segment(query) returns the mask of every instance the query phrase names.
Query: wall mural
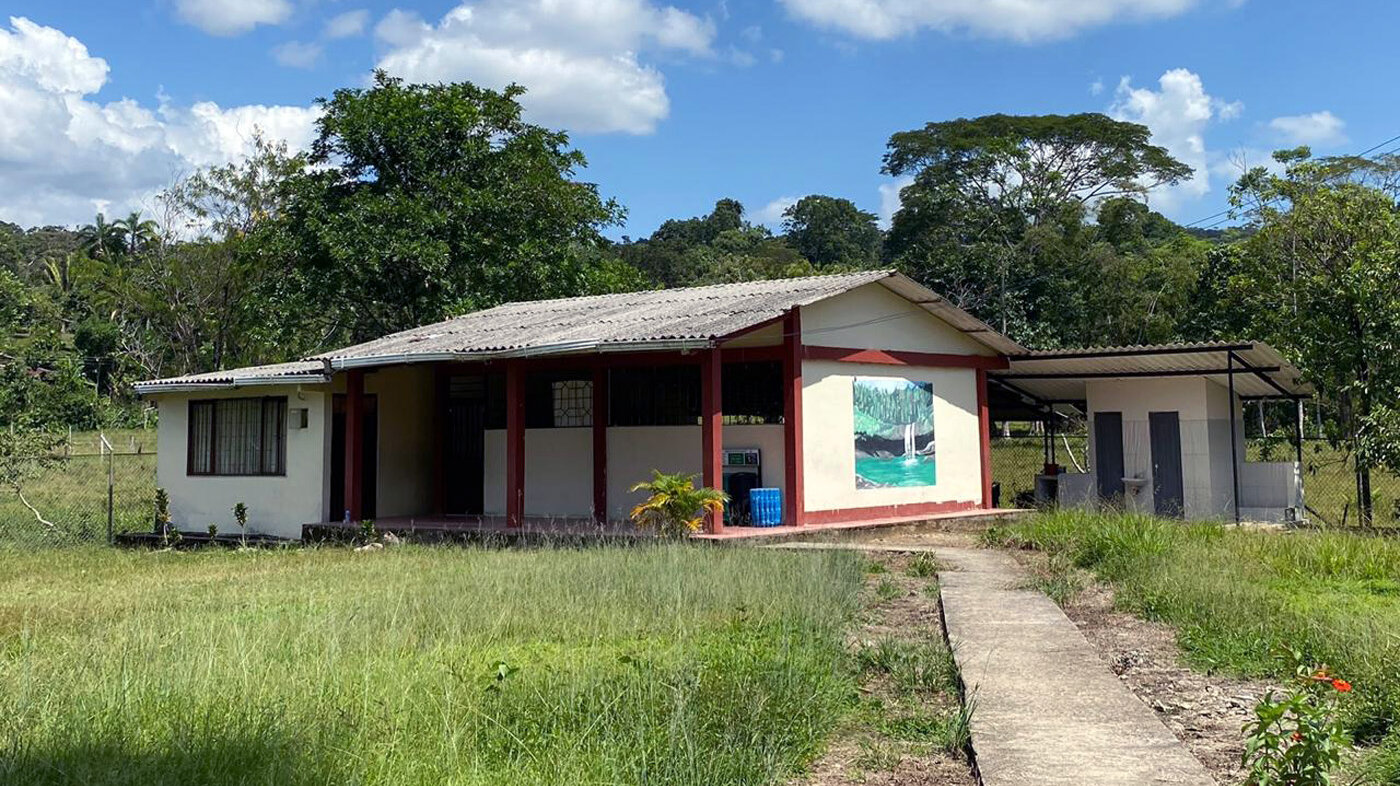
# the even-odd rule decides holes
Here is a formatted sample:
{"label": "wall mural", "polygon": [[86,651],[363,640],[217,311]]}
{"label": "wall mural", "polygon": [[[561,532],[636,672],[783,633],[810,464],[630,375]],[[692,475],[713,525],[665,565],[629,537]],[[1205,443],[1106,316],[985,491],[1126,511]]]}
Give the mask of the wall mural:
{"label": "wall mural", "polygon": [[856,489],[893,487],[930,486],[936,484],[936,465],[932,383],[889,377],[855,377],[853,381],[855,470]]}

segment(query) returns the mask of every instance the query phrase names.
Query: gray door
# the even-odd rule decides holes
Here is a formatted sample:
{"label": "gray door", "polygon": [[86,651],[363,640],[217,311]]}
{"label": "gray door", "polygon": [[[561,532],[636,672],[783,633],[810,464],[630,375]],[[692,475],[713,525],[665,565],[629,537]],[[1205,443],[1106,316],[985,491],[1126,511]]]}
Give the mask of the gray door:
{"label": "gray door", "polygon": [[1184,500],[1179,413],[1173,412],[1149,412],[1150,439],[1153,479],[1154,511],[1161,516],[1180,517],[1184,516]]}
{"label": "gray door", "polygon": [[1121,502],[1124,491],[1124,465],[1122,416],[1120,412],[1097,412],[1093,414],[1095,447],[1094,469],[1097,481],[1098,496],[1105,501],[1116,504]]}

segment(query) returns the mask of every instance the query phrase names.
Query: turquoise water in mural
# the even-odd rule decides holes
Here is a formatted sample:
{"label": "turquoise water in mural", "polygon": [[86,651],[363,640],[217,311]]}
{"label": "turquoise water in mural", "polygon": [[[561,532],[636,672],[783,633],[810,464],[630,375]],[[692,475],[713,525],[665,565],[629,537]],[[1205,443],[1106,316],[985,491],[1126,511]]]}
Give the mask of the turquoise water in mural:
{"label": "turquoise water in mural", "polygon": [[902,456],[888,458],[870,457],[857,457],[855,466],[856,474],[870,482],[882,486],[927,486],[936,484],[936,458],[929,456],[920,456],[911,464]]}

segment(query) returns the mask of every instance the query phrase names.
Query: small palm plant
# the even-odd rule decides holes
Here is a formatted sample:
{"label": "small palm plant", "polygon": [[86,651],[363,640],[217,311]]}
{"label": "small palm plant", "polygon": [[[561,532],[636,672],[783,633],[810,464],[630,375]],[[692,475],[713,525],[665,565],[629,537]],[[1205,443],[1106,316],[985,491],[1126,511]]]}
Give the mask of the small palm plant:
{"label": "small palm plant", "polygon": [[721,514],[729,498],[723,491],[705,487],[695,488],[694,476],[679,474],[667,474],[654,469],[652,480],[639,483],[632,487],[632,492],[645,491],[649,497],[632,509],[630,518],[638,527],[653,530],[664,536],[677,537],[699,531],[707,513]]}

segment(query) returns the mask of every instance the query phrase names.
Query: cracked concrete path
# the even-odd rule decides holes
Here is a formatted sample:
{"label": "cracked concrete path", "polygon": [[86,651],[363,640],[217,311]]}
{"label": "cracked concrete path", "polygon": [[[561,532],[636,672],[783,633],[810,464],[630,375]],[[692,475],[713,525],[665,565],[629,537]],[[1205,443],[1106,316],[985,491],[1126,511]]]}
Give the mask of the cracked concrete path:
{"label": "cracked concrete path", "polygon": [[1158,784],[1213,786],[1214,780],[1152,711],[1122,684],[1060,608],[1040,591],[1023,588],[1027,576],[1008,554],[994,550],[942,547],[933,551],[946,568],[939,575],[947,633],[973,709],[971,719],[972,744],[981,781],[988,786],[1048,786],[1061,784],[1115,786]]}

